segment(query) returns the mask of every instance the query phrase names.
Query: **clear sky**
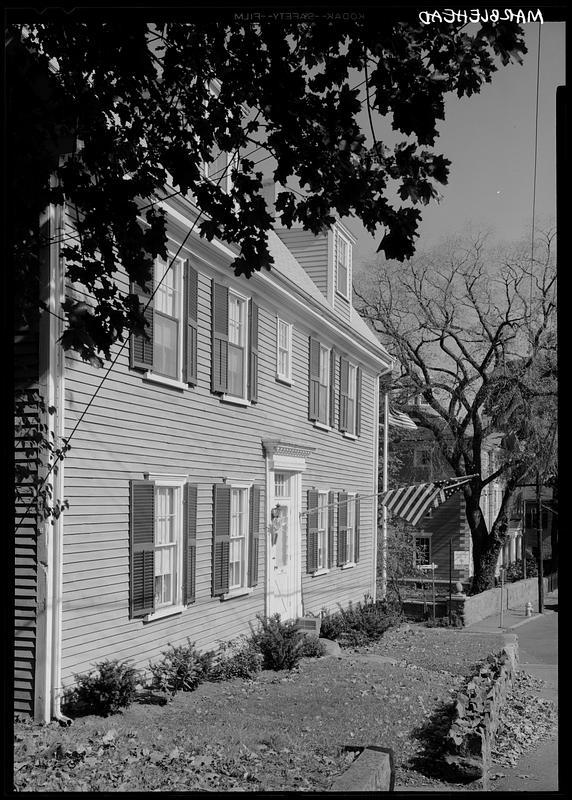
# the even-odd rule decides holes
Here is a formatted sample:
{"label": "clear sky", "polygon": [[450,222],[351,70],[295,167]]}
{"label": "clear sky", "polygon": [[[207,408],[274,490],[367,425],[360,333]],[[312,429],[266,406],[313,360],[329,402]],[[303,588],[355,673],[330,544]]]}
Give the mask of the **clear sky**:
{"label": "clear sky", "polygon": [[[449,183],[441,188],[442,202],[420,207],[422,218],[416,249],[420,250],[431,247],[447,236],[461,232],[469,223],[473,229],[492,229],[495,237],[502,241],[515,241],[526,235],[532,219],[538,40],[540,27],[540,46],[538,142],[535,221],[539,224],[546,220],[555,221],[555,118],[556,86],[565,84],[565,24],[557,21],[524,25],[528,53],[524,56],[523,63],[499,67],[490,84],[484,84],[479,94],[460,99],[452,93],[446,100],[445,119],[439,126],[440,135],[434,149],[451,160]],[[350,218],[345,221],[358,238],[358,244],[354,251],[354,268],[358,270],[363,263],[375,261],[377,247],[383,235],[383,228],[372,238],[358,221]]]}

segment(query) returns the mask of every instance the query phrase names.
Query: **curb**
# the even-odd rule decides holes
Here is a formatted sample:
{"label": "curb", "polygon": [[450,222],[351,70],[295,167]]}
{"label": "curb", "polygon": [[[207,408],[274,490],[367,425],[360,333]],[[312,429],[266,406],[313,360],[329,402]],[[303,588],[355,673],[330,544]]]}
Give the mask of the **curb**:
{"label": "curb", "polygon": [[347,770],[335,779],[328,791],[341,793],[354,792],[393,792],[395,781],[394,757],[392,749],[378,746],[369,746],[361,748],[344,748],[348,750],[360,750],[361,752]]}

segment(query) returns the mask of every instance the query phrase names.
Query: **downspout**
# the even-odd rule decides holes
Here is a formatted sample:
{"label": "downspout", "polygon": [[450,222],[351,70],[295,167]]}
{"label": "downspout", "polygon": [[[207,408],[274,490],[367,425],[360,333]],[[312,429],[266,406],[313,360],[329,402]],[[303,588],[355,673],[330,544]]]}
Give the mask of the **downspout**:
{"label": "downspout", "polygon": [[[389,393],[387,390],[384,395],[383,443],[382,490],[384,493],[388,488],[388,445],[389,413]],[[384,504],[382,507],[382,557],[381,588],[382,598],[386,597],[387,591],[387,508]]]}
{"label": "downspout", "polygon": [[378,516],[377,512],[378,502],[378,480],[379,458],[379,393],[380,375],[378,374],[375,379],[374,386],[374,440],[373,461],[374,467],[373,471],[372,504],[373,514],[372,512],[373,538],[373,561],[372,594],[374,603],[377,598],[377,565],[378,561],[377,557],[378,545]]}
{"label": "downspout", "polygon": [[[51,692],[52,718],[65,725],[70,725],[72,720],[61,713],[61,699],[62,615],[64,510],[54,522],[53,549],[53,599]],[[51,263],[53,293],[55,306],[52,320],[54,327],[54,336],[50,338],[50,353],[51,369],[54,376],[54,405],[56,409],[55,433],[57,445],[61,446],[65,431],[65,356],[59,341],[63,331],[62,316],[62,304],[65,299],[65,282],[63,262],[60,256],[59,245],[56,244],[55,256]],[[64,495],[64,458],[58,464],[54,476],[54,498],[62,499]],[[63,239],[64,231],[65,207],[55,208],[55,230],[57,243]]]}

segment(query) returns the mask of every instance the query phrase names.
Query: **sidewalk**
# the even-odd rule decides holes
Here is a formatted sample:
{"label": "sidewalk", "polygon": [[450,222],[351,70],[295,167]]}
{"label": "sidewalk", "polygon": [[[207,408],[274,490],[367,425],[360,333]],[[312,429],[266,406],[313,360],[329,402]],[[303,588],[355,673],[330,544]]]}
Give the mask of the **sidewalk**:
{"label": "sidewalk", "polygon": [[498,613],[463,628],[467,632],[497,633],[501,631],[518,633],[518,628],[523,625],[544,616],[544,614],[553,614],[558,606],[558,589],[545,595],[544,609],[544,613],[540,614],[536,611],[532,611],[532,616],[527,618],[524,605],[513,609],[503,610],[502,616]]}
{"label": "sidewalk", "polygon": [[[526,617],[524,607],[505,611],[501,622],[499,613],[464,628],[467,632],[496,633],[503,631],[516,634],[518,638],[519,668],[544,681],[544,687],[539,694],[558,705],[558,589],[545,596],[544,610],[543,614],[533,613],[531,617]],[[523,756],[514,767],[504,767],[495,771],[502,773],[502,777],[491,784],[490,792],[558,792],[558,727],[552,733]]]}

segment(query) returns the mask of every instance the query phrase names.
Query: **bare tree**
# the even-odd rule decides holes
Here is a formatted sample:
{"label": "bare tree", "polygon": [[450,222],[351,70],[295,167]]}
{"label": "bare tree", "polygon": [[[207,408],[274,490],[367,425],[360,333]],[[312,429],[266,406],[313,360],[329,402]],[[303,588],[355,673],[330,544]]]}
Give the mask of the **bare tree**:
{"label": "bare tree", "polygon": [[[427,405],[406,408],[419,426],[430,430],[448,464],[458,476],[477,473],[479,477],[464,488],[467,518],[473,541],[474,574],[473,591],[481,591],[493,585],[496,560],[507,535],[509,511],[517,488],[542,464],[545,475],[552,467],[556,436],[556,302],[555,233],[552,229],[537,236],[532,244],[492,249],[483,233],[453,240],[406,263],[380,261],[360,275],[354,288],[359,310],[396,358],[401,372],[393,386],[402,387],[405,395],[420,394]],[[480,505],[484,486],[501,477],[504,488],[498,514],[489,530]],[[482,475],[483,446],[497,434],[500,456],[493,473]]]}

